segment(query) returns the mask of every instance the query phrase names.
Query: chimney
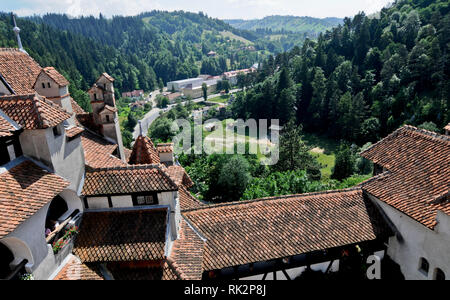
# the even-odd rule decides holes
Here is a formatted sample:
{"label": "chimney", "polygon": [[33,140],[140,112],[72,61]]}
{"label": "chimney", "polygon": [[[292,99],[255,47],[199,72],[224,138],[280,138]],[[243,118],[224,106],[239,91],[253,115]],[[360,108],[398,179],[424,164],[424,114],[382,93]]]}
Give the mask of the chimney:
{"label": "chimney", "polygon": [[160,162],[165,164],[166,165],[174,165],[173,145],[172,143],[163,143],[157,145],[157,149],[160,160]]}

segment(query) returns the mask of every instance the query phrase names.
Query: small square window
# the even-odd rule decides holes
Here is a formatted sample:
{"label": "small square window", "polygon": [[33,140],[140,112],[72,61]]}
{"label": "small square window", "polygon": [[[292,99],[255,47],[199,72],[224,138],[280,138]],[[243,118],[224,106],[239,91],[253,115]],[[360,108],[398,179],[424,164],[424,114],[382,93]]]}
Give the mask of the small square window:
{"label": "small square window", "polygon": [[138,206],[147,205],[151,205],[155,204],[155,203],[154,199],[152,195],[145,195],[141,196],[136,196],[136,205]]}

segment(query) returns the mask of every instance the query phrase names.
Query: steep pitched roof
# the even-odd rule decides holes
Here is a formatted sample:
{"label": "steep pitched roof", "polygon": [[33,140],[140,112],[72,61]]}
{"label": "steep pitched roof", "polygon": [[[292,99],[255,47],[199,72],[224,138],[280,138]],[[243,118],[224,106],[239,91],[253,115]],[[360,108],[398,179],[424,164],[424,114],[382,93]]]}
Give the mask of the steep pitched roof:
{"label": "steep pitched roof", "polygon": [[73,256],[54,278],[53,280],[104,280],[100,271],[95,265],[87,263],[82,263],[79,257]]}
{"label": "steep pitched roof", "polygon": [[320,250],[374,240],[385,232],[383,224],[360,188],[346,190],[278,197],[218,205],[186,211],[182,213],[187,219],[206,240],[203,266],[205,271],[287,257]]}
{"label": "steep pitched roof", "polygon": [[12,119],[19,124],[25,129],[43,129],[55,126],[70,118],[70,114],[55,104],[34,93],[33,94],[5,96],[0,97],[0,109]]}
{"label": "steep pitched roof", "polygon": [[41,71],[41,68],[38,63],[34,61],[32,57],[18,49],[10,48],[0,48],[0,73],[12,89],[15,94],[20,94],[35,93],[33,86],[37,77]]}
{"label": "steep pitched roof", "polygon": [[179,190],[177,186],[169,176],[168,174],[164,172],[160,166],[156,165],[140,165],[138,166],[133,166],[110,168],[98,169],[87,172],[83,189],[82,194],[86,196],[117,194],[126,194],[153,191],[174,191]]}
{"label": "steep pitched roof", "polygon": [[109,74],[105,72],[106,73],[102,73],[102,74],[97,80],[97,81],[103,76],[108,80],[111,82],[114,82],[115,79],[109,75]]}
{"label": "steep pitched roof", "polygon": [[130,156],[129,163],[134,165],[143,164],[155,164],[160,163],[160,159],[156,149],[153,143],[150,138],[142,135],[140,135],[136,140],[133,146],[132,152]]}
{"label": "steep pitched roof", "polygon": [[18,124],[10,119],[4,112],[0,110],[0,137],[7,137],[12,136],[14,132],[20,130],[21,128]]}
{"label": "steep pitched roof", "polygon": [[178,186],[184,185],[186,188],[190,188],[194,185],[190,177],[182,166],[174,165],[172,165],[167,167],[167,172],[169,175],[174,181]]}
{"label": "steep pitched roof", "polygon": [[70,98],[72,106],[72,108],[75,114],[78,115],[87,114],[87,112],[82,109],[76,101],[72,98]]}
{"label": "steep pitched roof", "polygon": [[113,155],[114,152],[118,146],[117,144],[110,143],[103,138],[85,129],[82,135],[81,140],[85,155],[85,164],[92,169],[105,168],[124,166],[128,165],[117,157]]}
{"label": "steep pitched roof", "polygon": [[180,225],[179,238],[174,242],[171,254],[168,260],[178,273],[183,280],[202,280],[203,269],[202,266],[203,262],[204,242],[187,223],[185,220],[182,220]]}
{"label": "steep pitched roof", "polygon": [[450,194],[450,137],[409,126],[405,126],[397,130],[365,151],[361,153],[362,156],[388,169],[384,176],[379,176],[363,184],[363,188],[365,191],[431,229],[436,226],[436,216],[438,209],[450,215],[450,202],[445,200],[443,196]]}
{"label": "steep pitched roof", "polygon": [[112,262],[135,261],[157,261],[165,259],[165,249],[167,218],[167,208],[161,209],[123,210],[113,210],[97,212],[85,212],[80,227],[80,232],[76,239],[73,252],[76,255],[80,258],[82,262]]}
{"label": "steep pitched roof", "polygon": [[205,205],[204,204],[190,194],[190,192],[182,185],[180,186],[179,187],[179,197],[180,207],[181,211],[198,208],[199,208]]}
{"label": "steep pitched roof", "polygon": [[[48,76],[60,87],[67,86],[70,84],[68,80],[62,75],[53,67],[46,67],[42,69],[41,73],[45,73]],[[33,87],[34,89],[38,78],[38,77],[37,77],[34,84],[33,83]]]}
{"label": "steep pitched roof", "polygon": [[25,160],[19,164],[0,174],[0,238],[2,238],[17,228],[20,224],[33,215],[67,187],[69,183],[61,177],[47,171],[39,167],[31,161]]}

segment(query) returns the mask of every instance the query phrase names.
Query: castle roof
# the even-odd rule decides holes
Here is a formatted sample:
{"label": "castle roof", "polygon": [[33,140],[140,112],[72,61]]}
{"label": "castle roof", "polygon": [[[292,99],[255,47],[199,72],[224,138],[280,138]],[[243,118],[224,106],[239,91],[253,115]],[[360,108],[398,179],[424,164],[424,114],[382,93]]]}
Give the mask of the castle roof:
{"label": "castle roof", "polygon": [[436,216],[438,209],[450,215],[450,203],[449,199],[450,189],[450,137],[409,126],[404,126],[394,132],[365,151],[361,153],[362,156],[387,169],[385,173],[370,180],[363,184],[363,189],[380,200],[409,216],[418,222],[431,229],[436,226]]}
{"label": "castle roof", "polygon": [[20,125],[19,125],[8,117],[4,112],[0,110],[0,137],[8,137],[13,135],[15,131],[17,131],[21,129]]}
{"label": "castle roof", "polygon": [[35,92],[33,88],[35,81],[42,69],[36,61],[32,57],[18,49],[10,48],[0,48],[0,75],[6,80],[7,84],[11,87],[14,94],[26,94]]}
{"label": "castle roof", "polygon": [[88,196],[118,194],[127,194],[154,191],[152,192],[167,191],[174,191],[178,190],[178,187],[166,172],[158,165],[140,165],[136,166],[131,166],[97,169],[86,173],[85,183],[83,187],[82,194]]}
{"label": "castle roof", "polygon": [[355,188],[346,190],[268,198],[202,207],[184,211],[183,215],[206,240],[203,261],[204,270],[206,271],[289,257],[310,252],[374,240],[380,237],[384,237],[384,233],[390,233],[384,226],[376,210],[372,208],[370,201],[365,198],[361,188]]}
{"label": "castle roof", "polygon": [[90,131],[85,129],[83,133],[81,138],[82,144],[84,150],[85,158],[85,164],[92,169],[112,167],[127,166],[127,164],[112,154],[116,151],[118,144],[113,144],[102,137]]}
{"label": "castle roof", "polygon": [[165,259],[166,236],[168,217],[168,212],[167,208],[162,208],[158,209],[120,210],[98,211],[90,211],[84,213],[82,222],[80,225],[80,232],[77,238],[74,246],[73,253],[78,256],[83,263],[90,262],[119,262],[142,261],[157,261]]}
{"label": "castle roof", "polygon": [[160,163],[160,159],[157,151],[153,143],[150,138],[142,135],[140,135],[136,140],[133,146],[132,152],[130,156],[129,163],[134,165],[139,164],[151,164]]}
{"label": "castle roof", "polygon": [[0,239],[12,232],[22,223],[33,215],[67,187],[69,186],[69,182],[59,176],[49,172],[41,168],[31,161],[22,159],[18,164],[0,173]]}
{"label": "castle roof", "polygon": [[60,107],[35,93],[32,94],[4,96],[0,98],[0,108],[10,118],[19,124],[25,129],[43,129],[56,126],[71,117],[69,113],[68,113]]}
{"label": "castle roof", "polygon": [[[50,77],[58,86],[63,87],[63,86],[67,86],[70,84],[68,80],[62,75],[53,67],[46,67],[45,69],[44,67],[40,73],[43,73]],[[33,87],[35,87],[37,80],[37,79],[39,76],[36,78],[34,85],[33,83]]]}

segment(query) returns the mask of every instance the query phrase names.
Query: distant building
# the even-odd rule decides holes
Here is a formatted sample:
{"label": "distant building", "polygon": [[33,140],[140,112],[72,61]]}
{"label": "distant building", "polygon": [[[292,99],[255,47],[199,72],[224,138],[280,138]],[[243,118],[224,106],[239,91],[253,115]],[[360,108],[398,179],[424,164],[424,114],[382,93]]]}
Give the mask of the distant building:
{"label": "distant building", "polygon": [[204,79],[202,78],[191,78],[187,79],[169,82],[167,84],[167,90],[169,91],[173,91],[180,92],[181,90],[189,85],[191,85],[194,87],[196,87],[201,86],[204,81]]}
{"label": "distant building", "polygon": [[210,57],[214,57],[218,54],[216,52],[212,51],[211,51],[207,53],[207,56]]}
{"label": "distant building", "polygon": [[142,90],[133,90],[135,91],[127,92],[122,93],[122,97],[125,98],[140,98],[144,96],[144,91]]}

